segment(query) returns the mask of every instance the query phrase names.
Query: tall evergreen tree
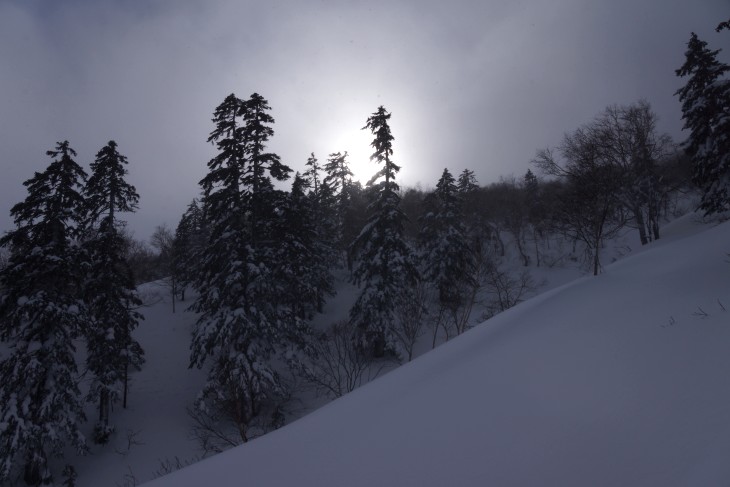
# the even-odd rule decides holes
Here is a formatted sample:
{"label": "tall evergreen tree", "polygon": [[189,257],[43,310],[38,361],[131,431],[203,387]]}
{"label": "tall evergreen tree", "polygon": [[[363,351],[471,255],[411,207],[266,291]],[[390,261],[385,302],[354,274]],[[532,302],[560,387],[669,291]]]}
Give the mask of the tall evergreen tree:
{"label": "tall evergreen tree", "polygon": [[[331,268],[338,259],[337,252],[338,233],[335,203],[335,194],[332,187],[325,181],[328,175],[321,177],[323,170],[313,152],[306,162],[307,169],[302,176],[301,186],[309,188],[308,195],[310,216],[313,222],[320,254],[324,255]],[[292,196],[294,196],[296,185],[292,185]]]}
{"label": "tall evergreen tree", "polygon": [[125,241],[119,229],[125,224],[116,215],[121,212],[133,212],[137,208],[139,197],[134,187],[125,181],[127,158],[118,152],[116,143],[111,141],[98,152],[91,166],[92,173],[85,188],[85,193],[91,226],[88,239],[84,244],[89,262],[84,290],[84,294],[92,319],[85,332],[88,345],[87,368],[94,375],[88,395],[90,400],[98,401],[99,418],[95,430],[95,441],[105,443],[113,430],[109,423],[111,405],[121,399],[126,408],[130,367],[138,369],[144,361],[142,346],[132,337],[132,332],[144,317],[134,309],[142,304],[137,294],[131,269],[125,257]]}
{"label": "tall evergreen tree", "polygon": [[5,481],[12,475],[19,461],[24,463],[24,480],[30,485],[45,485],[53,483],[47,460],[49,455],[61,454],[67,441],[81,451],[85,450],[85,439],[79,428],[85,419],[78,384],[78,375],[73,341],[86,326],[87,312],[80,294],[80,270],[82,259],[77,244],[84,207],[82,187],[87,175],[74,160],[75,152],[65,140],[46,153],[54,159],[46,170],[25,181],[28,192],[27,198],[10,209],[17,228],[0,239],[0,245],[11,249],[8,265],[0,273],[0,338],[10,344],[10,353],[0,363],[0,480]]}
{"label": "tall evergreen tree", "polygon": [[282,315],[281,298],[276,277],[276,245],[272,221],[278,217],[276,207],[279,197],[270,179],[285,180],[290,171],[275,154],[266,152],[266,143],[273,134],[268,103],[259,94],[253,94],[249,100],[243,101],[231,94],[216,109],[213,120],[215,127],[208,140],[216,145],[219,153],[208,163],[209,173],[201,182],[204,193],[204,217],[209,233],[208,244],[201,256],[201,263],[195,285],[199,295],[192,309],[200,314],[193,334],[191,365],[201,367],[210,361],[209,375],[198,408],[223,414],[236,425],[242,441],[248,441],[252,421],[260,415],[266,402],[275,400],[282,393],[281,380],[271,365],[272,356],[297,328]]}
{"label": "tall evergreen tree", "polygon": [[333,252],[331,246],[320,238],[312,201],[305,193],[307,180],[297,173],[292,184],[291,193],[285,195],[279,207],[280,217],[277,221],[275,239],[278,243],[277,249],[278,273],[275,280],[282,284],[283,303],[289,307],[294,317],[303,319],[314,312],[322,310],[326,297],[334,294],[333,279],[330,269]]}
{"label": "tall evergreen tree", "polygon": [[244,159],[243,172],[241,182],[242,188],[248,207],[252,242],[255,250],[261,253],[265,253],[265,247],[269,247],[273,244],[265,239],[266,228],[272,216],[271,212],[275,205],[274,200],[275,196],[271,179],[282,181],[288,179],[291,169],[282,163],[278,155],[266,151],[266,145],[274,132],[271,126],[274,122],[273,118],[268,112],[270,108],[269,104],[261,95],[254,93],[244,104],[241,113],[244,124],[242,128]]}
{"label": "tall evergreen tree", "polygon": [[173,247],[173,267],[178,279],[178,283],[181,299],[185,301],[185,291],[194,281],[199,265],[198,258],[204,247],[206,238],[202,212],[197,199],[193,199],[182,216],[175,232]]}
{"label": "tall evergreen tree", "polygon": [[330,250],[329,262],[338,262],[336,246],[339,241],[335,204],[336,200],[336,195],[327,179],[327,175],[313,152],[306,162],[307,169],[302,176],[302,184],[308,188],[308,197],[317,235],[317,240]]}
{"label": "tall evergreen tree", "polygon": [[344,214],[343,223],[340,234],[343,245],[346,245],[346,254],[348,269],[352,271],[352,256],[349,250],[351,245],[359,235],[367,220],[368,193],[374,189],[370,187],[364,189],[359,181],[351,181],[348,187],[348,205]]}
{"label": "tall evergreen tree", "polygon": [[479,189],[479,188],[474,171],[468,169],[464,169],[460,174],[458,180],[457,187],[459,194],[464,195],[473,192]]}
{"label": "tall evergreen tree", "polygon": [[527,219],[530,225],[535,252],[535,263],[538,268],[541,264],[541,259],[540,242],[546,233],[548,222],[548,213],[545,207],[542,189],[536,175],[529,168],[523,178],[522,189],[525,195],[526,208],[527,212]]}
{"label": "tall evergreen tree", "polygon": [[500,247],[500,254],[504,254],[504,245],[497,227],[487,216],[490,209],[484,200],[484,192],[479,185],[474,172],[469,169],[464,169],[460,174],[457,180],[457,191],[461,203],[466,232],[470,240],[470,247],[474,253],[482,253],[487,242],[492,241]]}
{"label": "tall evergreen tree", "polygon": [[382,355],[386,348],[394,348],[396,341],[393,332],[396,309],[411,293],[419,277],[410,248],[403,237],[405,215],[400,208],[399,188],[394,178],[401,168],[391,160],[393,139],[388,122],[391,115],[382,105],[368,119],[364,129],[369,129],[374,135],[372,146],[374,151],[370,158],[382,166],[368,184],[373,186],[375,198],[368,208],[369,220],[351,246],[356,262],[353,272],[353,281],[362,287],[360,293],[350,312],[350,319],[362,330],[363,345],[371,347],[375,355]]}
{"label": "tall evergreen tree", "polygon": [[304,178],[309,181],[311,191],[316,202],[319,199],[320,195],[320,189],[322,181],[320,174],[323,169],[320,165],[319,161],[312,152],[305,165],[309,168],[303,174]]}
{"label": "tall evergreen tree", "polygon": [[711,50],[707,48],[707,43],[698,39],[696,34],[692,33],[685,56],[685,62],[675,73],[680,77],[687,77],[686,85],[676,92],[682,105],[684,128],[691,131],[683,146],[694,163],[693,181],[701,190],[703,195],[700,207],[708,214],[730,209],[730,81],[726,77],[726,73],[730,70],[730,66],[716,60],[720,50]]}
{"label": "tall evergreen tree", "polygon": [[441,312],[447,314],[453,323],[457,333],[464,332],[469,316],[460,316],[459,311],[464,308],[468,301],[473,302],[478,287],[474,273],[473,255],[469,246],[469,241],[464,228],[460,201],[455,181],[449,170],[445,168],[433,194],[428,196],[431,201],[427,203],[431,211],[427,212],[422,219],[421,239],[422,247],[422,275],[426,280],[434,285],[437,291]]}
{"label": "tall evergreen tree", "polygon": [[333,220],[335,244],[339,250],[345,251],[351,242],[346,240],[344,229],[348,212],[350,207],[351,199],[352,174],[347,161],[347,152],[342,153],[337,152],[330,154],[324,169],[326,175],[323,182],[325,199],[324,204],[328,206]]}

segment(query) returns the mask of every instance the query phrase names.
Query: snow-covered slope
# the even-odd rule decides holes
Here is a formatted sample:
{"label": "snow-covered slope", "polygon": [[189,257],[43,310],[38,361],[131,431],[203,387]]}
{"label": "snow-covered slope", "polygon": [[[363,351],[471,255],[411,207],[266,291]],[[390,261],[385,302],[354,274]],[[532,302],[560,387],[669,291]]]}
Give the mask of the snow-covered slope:
{"label": "snow-covered slope", "polygon": [[[186,412],[204,383],[205,373],[197,369],[188,369],[190,332],[195,316],[181,311],[190,303],[178,304],[178,312],[173,314],[167,297],[170,291],[160,282],[141,285],[139,289],[144,298],[150,305],[141,309],[146,318],[134,332],[145,350],[146,358],[142,371],[132,373],[128,408],[113,411],[111,420],[117,430],[108,445],[96,445],[89,441],[91,454],[81,458],[67,454],[78,470],[77,486],[82,487],[114,486],[130,487],[166,472],[180,463],[189,462],[200,456],[197,442],[190,437],[191,421]],[[96,412],[90,404],[87,414],[92,421]],[[89,422],[87,435],[90,439],[93,421]]]}
{"label": "snow-covered slope", "polygon": [[709,486],[730,484],[730,268],[730,224],[726,223],[681,239],[681,234],[691,225],[687,219],[666,230],[669,239],[606,268],[603,275],[576,281],[519,305],[393,372],[271,434],[151,482],[150,487],[175,486],[401,486]]}

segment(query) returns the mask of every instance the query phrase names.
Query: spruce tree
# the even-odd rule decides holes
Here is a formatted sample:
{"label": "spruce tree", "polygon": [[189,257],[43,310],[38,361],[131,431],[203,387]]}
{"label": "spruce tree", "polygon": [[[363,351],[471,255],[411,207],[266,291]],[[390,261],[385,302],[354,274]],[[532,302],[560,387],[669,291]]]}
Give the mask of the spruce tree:
{"label": "spruce tree", "polygon": [[473,192],[479,189],[479,188],[474,171],[468,169],[464,169],[460,174],[458,180],[457,187],[459,194],[464,195]]}
{"label": "spruce tree", "polygon": [[261,414],[266,403],[277,399],[282,393],[281,380],[271,364],[273,355],[298,327],[282,315],[280,288],[275,280],[277,254],[272,221],[278,217],[276,205],[279,197],[270,179],[285,180],[290,171],[275,154],[266,152],[266,143],[273,134],[268,103],[257,93],[245,102],[231,93],[216,109],[213,120],[215,127],[208,140],[216,145],[218,153],[208,164],[209,172],[201,182],[204,194],[203,213],[209,236],[207,246],[201,254],[199,271],[194,284],[199,294],[191,309],[200,314],[193,333],[191,365],[200,367],[209,362],[208,379],[197,407],[214,416],[223,414],[235,425],[242,441],[249,440],[252,421]]}
{"label": "spruce tree", "polygon": [[351,181],[348,187],[348,205],[344,214],[343,223],[340,234],[342,243],[347,245],[347,249],[346,254],[348,270],[352,271],[352,255],[350,251],[352,242],[353,243],[366,223],[368,217],[367,212],[369,202],[368,193],[374,189],[370,187],[364,189],[359,181]]}
{"label": "spruce tree", "polygon": [[266,240],[265,234],[274,206],[274,191],[271,179],[282,181],[288,179],[291,169],[282,163],[278,155],[266,151],[266,145],[274,132],[271,126],[274,122],[273,118],[268,112],[270,108],[268,101],[256,92],[244,103],[241,114],[244,124],[242,128],[244,159],[243,171],[241,183],[248,207],[252,241],[255,249],[260,253],[266,253],[267,247],[271,247],[272,242]]}
{"label": "spruce tree", "polygon": [[197,199],[193,199],[179,221],[175,234],[173,245],[173,269],[177,276],[178,284],[181,300],[185,301],[185,290],[193,283],[199,267],[198,258],[205,244],[206,238],[202,212]]}
{"label": "spruce tree", "polygon": [[30,485],[44,485],[53,483],[48,464],[48,455],[60,455],[67,441],[80,451],[85,451],[85,439],[79,428],[85,419],[78,384],[78,373],[73,342],[86,327],[88,314],[80,293],[82,255],[77,245],[84,209],[82,187],[87,175],[74,160],[76,153],[65,140],[47,153],[53,160],[47,169],[25,182],[28,192],[27,198],[10,209],[17,228],[0,239],[0,244],[11,252],[7,266],[0,271],[0,339],[10,344],[10,352],[0,363],[0,480],[7,481],[19,463],[24,463],[24,480]]}
{"label": "spruce tree", "polygon": [[320,195],[321,179],[320,174],[322,169],[314,153],[312,153],[305,164],[309,168],[303,173],[303,178],[309,181],[310,188],[315,201],[318,201]]}
{"label": "spruce tree", "polygon": [[329,213],[332,219],[334,243],[336,248],[345,252],[351,242],[346,239],[344,230],[351,201],[352,172],[347,161],[347,152],[342,153],[337,152],[330,154],[324,168],[326,175],[323,182],[323,190],[324,204],[328,207]]}
{"label": "spruce tree", "polygon": [[474,260],[463,224],[461,205],[455,181],[449,170],[445,168],[434,192],[430,195],[427,203],[431,211],[427,212],[422,219],[421,239],[422,245],[421,267],[424,279],[433,284],[437,290],[441,314],[446,313],[459,334],[465,330],[469,316],[461,316],[459,311],[474,300],[474,295],[478,287],[474,274]]}
{"label": "spruce tree", "polygon": [[[337,224],[335,203],[336,199],[331,185],[325,181],[327,176],[321,177],[323,170],[313,152],[306,162],[307,169],[302,176],[302,187],[310,188],[307,194],[311,216],[314,223],[314,228],[320,252],[330,264],[328,267],[333,267],[338,260],[337,250],[338,234],[339,230]],[[296,184],[292,188],[293,195]]]}
{"label": "spruce tree", "polygon": [[331,246],[320,238],[312,200],[305,193],[307,180],[296,173],[290,194],[284,194],[279,208],[280,216],[277,220],[275,239],[278,243],[277,267],[278,275],[274,279],[282,285],[283,302],[291,311],[294,318],[304,319],[317,311],[322,311],[326,297],[334,294],[333,279],[330,269],[333,252]]}
{"label": "spruce tree", "polygon": [[457,183],[457,189],[459,197],[462,202],[462,208],[466,224],[468,228],[468,232],[476,238],[481,238],[485,232],[486,227],[480,210],[483,210],[478,200],[479,187],[474,172],[469,169],[464,169],[459,175]]}
{"label": "spruce tree", "polygon": [[548,215],[544,200],[542,188],[536,175],[529,169],[523,177],[522,189],[524,193],[527,207],[527,219],[530,225],[535,249],[535,263],[538,268],[541,264],[541,259],[540,242],[545,234],[548,227]]}
{"label": "spruce tree", "polygon": [[730,81],[726,77],[726,73],[730,70],[730,66],[716,60],[720,50],[711,50],[707,48],[707,43],[698,39],[696,34],[692,33],[685,56],[685,63],[675,72],[679,77],[688,77],[685,86],[676,92],[682,105],[684,128],[691,132],[684,144],[685,151],[691,157],[694,164],[693,182],[702,190],[702,199],[700,207],[707,214],[723,211],[730,208]]}
{"label": "spruce tree", "polygon": [[376,356],[383,354],[386,348],[394,349],[396,342],[393,332],[396,308],[408,298],[418,279],[418,272],[414,264],[411,250],[403,236],[405,215],[400,208],[399,188],[394,179],[400,167],[391,160],[393,139],[388,122],[391,115],[382,105],[368,119],[364,129],[369,129],[374,135],[372,146],[374,151],[370,158],[383,166],[367,183],[373,187],[375,198],[368,208],[369,217],[367,223],[351,246],[356,261],[353,273],[353,281],[362,288],[349,317],[361,331],[363,346],[370,347]]}
{"label": "spruce tree", "polygon": [[144,317],[134,309],[142,304],[137,294],[131,269],[125,257],[125,242],[120,230],[125,224],[117,215],[121,212],[134,212],[137,208],[139,197],[134,187],[125,181],[127,158],[118,152],[116,143],[111,141],[97,153],[95,161],[90,165],[92,173],[85,188],[86,199],[89,210],[89,236],[84,245],[89,262],[84,290],[84,295],[92,319],[85,331],[88,346],[87,369],[94,375],[87,398],[98,403],[99,418],[94,431],[94,441],[104,444],[114,429],[109,423],[111,406],[121,398],[124,408],[127,404],[129,373],[130,367],[138,369],[144,361],[144,354],[141,346],[132,336],[132,332]]}

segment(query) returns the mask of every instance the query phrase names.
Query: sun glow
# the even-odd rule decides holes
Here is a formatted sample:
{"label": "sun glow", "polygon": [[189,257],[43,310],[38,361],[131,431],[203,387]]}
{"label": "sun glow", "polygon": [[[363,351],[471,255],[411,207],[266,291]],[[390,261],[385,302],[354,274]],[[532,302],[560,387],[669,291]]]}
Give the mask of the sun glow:
{"label": "sun glow", "polygon": [[368,131],[347,129],[334,136],[331,140],[332,146],[331,152],[348,152],[347,160],[350,168],[353,174],[353,179],[360,182],[365,185],[378,169],[375,162],[370,161],[372,136]]}

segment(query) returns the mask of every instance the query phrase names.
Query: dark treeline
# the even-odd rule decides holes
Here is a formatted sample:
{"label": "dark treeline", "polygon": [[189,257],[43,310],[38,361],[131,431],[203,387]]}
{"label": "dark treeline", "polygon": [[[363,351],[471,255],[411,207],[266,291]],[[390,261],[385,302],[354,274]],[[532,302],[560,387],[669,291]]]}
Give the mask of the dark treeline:
{"label": "dark treeline", "polygon": [[[595,275],[601,271],[601,248],[621,231],[635,229],[642,246],[662,237],[662,225],[685,193],[698,192],[700,209],[710,215],[728,210],[730,90],[726,65],[693,34],[679,76],[688,80],[678,93],[689,138],[680,146],[656,130],[656,117],[646,100],[625,106],[611,106],[549,148],[538,151],[532,166],[524,175],[481,186],[470,168],[455,174],[446,166],[431,191],[400,187],[387,110],[381,106],[366,119],[364,129],[372,134],[373,177],[365,185],[353,180],[346,152],[332,152],[322,160],[310,153],[302,173],[296,173],[268,148],[275,124],[267,100],[255,92],[246,100],[231,94],[214,110],[209,141],[216,149],[197,198],[192,200],[174,229],[158,226],[149,244],[132,239],[119,215],[136,210],[139,196],[124,179],[127,161],[112,141],[99,151],[88,175],[75,161],[76,154],[65,140],[48,152],[53,162],[25,183],[29,196],[10,210],[17,227],[0,239],[0,338],[10,350],[0,363],[0,480],[23,478],[29,486],[53,483],[49,458],[70,445],[85,453],[85,400],[95,408],[93,441],[104,444],[114,432],[111,412],[115,404],[127,405],[129,372],[144,365],[144,352],[132,333],[142,319],[136,283],[160,279],[170,290],[174,312],[179,300],[198,317],[192,333],[190,367],[205,368],[208,380],[189,412],[203,450],[213,453],[249,440],[285,423],[304,384],[333,399],[350,391],[391,364],[412,359],[418,342],[434,346],[467,330],[472,324],[517,304],[536,287],[529,270],[579,260]],[[336,276],[346,276],[359,290],[345,320],[314,330],[311,321],[336,292]],[[89,352],[82,367],[92,378],[89,390],[82,396],[75,346],[81,339]],[[67,465],[65,482],[72,486],[76,471]],[[289,191],[281,189],[283,181],[292,181]]]}

